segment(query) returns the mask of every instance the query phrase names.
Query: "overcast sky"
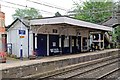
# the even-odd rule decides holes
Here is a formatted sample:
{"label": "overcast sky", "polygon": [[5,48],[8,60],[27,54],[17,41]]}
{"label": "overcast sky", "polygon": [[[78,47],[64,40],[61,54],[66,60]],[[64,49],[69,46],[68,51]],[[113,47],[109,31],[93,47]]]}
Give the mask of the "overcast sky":
{"label": "overcast sky", "polygon": [[[2,1],[6,1],[11,2],[16,4],[20,4],[26,6],[27,5],[29,7],[33,7],[40,10],[40,11],[43,17],[44,16],[45,17],[54,16],[55,12],[57,12],[57,11],[64,15],[68,12],[67,11],[71,10],[74,6],[73,5],[73,1],[78,2],[83,0],[34,0],[32,1],[36,1],[40,3],[51,5],[58,8],[64,9],[66,10],[62,10],[58,9],[45,6],[31,2],[28,0],[29,1],[25,0],[0,0],[1,7],[1,11],[5,13],[5,25],[8,25],[12,23],[13,22],[12,15],[13,14],[15,13],[15,8],[23,8],[23,9],[26,7],[22,7],[8,3]],[[5,7],[6,6],[8,7]]]}
{"label": "overcast sky", "polygon": [[[87,1],[86,0],[0,0],[1,7],[1,11],[5,13],[5,25],[8,25],[12,23],[13,21],[12,14],[16,13],[15,12],[15,9],[20,8],[24,9],[26,7],[20,7],[22,6],[15,5],[8,3],[6,3],[8,2],[14,3],[16,4],[23,5],[29,7],[33,7],[39,10],[41,11],[39,12],[43,15],[42,16],[46,17],[55,16],[53,15],[57,12],[59,12],[63,15],[67,14],[67,11],[72,10],[74,7],[74,2],[78,2],[82,4],[83,1]],[[58,8],[62,8],[60,9],[57,9],[53,8],[41,5],[42,4],[37,4],[29,1],[35,1],[40,3],[50,5]],[[119,0],[115,0],[113,1],[117,1]],[[60,10],[62,9],[66,9],[64,10]],[[6,2],[4,2],[6,1],[8,1]],[[6,6],[8,7],[5,7]]]}

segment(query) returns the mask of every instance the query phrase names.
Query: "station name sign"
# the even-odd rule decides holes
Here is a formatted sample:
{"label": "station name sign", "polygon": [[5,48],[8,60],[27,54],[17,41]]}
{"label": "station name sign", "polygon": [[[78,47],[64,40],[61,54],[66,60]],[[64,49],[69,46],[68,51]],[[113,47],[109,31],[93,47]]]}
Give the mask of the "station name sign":
{"label": "station name sign", "polygon": [[19,30],[19,34],[21,35],[25,35],[26,34],[25,30]]}
{"label": "station name sign", "polygon": [[25,30],[19,30],[20,39],[21,38],[25,38],[25,36],[23,36],[27,33],[26,32]]}

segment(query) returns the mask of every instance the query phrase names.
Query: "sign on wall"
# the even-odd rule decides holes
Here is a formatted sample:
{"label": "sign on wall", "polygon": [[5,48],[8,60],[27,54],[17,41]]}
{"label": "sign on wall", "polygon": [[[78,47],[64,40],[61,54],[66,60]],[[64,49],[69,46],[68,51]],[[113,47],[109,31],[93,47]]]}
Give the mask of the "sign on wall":
{"label": "sign on wall", "polygon": [[20,36],[20,38],[26,38],[24,36]]}
{"label": "sign on wall", "polygon": [[25,35],[26,34],[25,30],[19,30],[19,34],[21,35]]}
{"label": "sign on wall", "polygon": [[21,38],[25,38],[24,34],[25,35],[26,34],[25,30],[19,30],[20,39]]}

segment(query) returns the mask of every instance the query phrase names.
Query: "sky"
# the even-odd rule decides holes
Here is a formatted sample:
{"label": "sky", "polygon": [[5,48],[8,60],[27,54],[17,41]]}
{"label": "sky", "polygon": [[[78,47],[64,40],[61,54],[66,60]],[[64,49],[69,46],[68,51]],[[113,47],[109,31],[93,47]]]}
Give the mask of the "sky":
{"label": "sky", "polygon": [[[6,2],[10,2],[12,3],[21,5],[29,7],[33,7],[39,10],[42,16],[44,17],[48,17],[55,16],[53,15],[57,12],[59,12],[63,15],[67,15],[67,12],[73,9],[74,7],[74,2],[78,2],[82,4],[83,1],[87,1],[85,0],[0,0],[1,7],[1,11],[5,13],[5,24],[6,26],[10,25],[13,21],[12,14],[16,13],[15,12],[15,9],[20,8],[20,9],[24,9],[26,7],[20,7],[22,6],[14,5]],[[40,4],[37,4],[30,1],[34,1],[40,3],[45,4],[59,8],[61,8],[61,9],[52,8],[47,6],[44,6]],[[117,1],[119,0],[115,0],[113,1]],[[60,10],[63,9],[65,10]]]}
{"label": "sky", "polygon": [[[60,12],[62,15],[66,15],[68,11],[73,9],[74,8],[74,4],[73,6],[74,2],[72,1],[79,2],[83,0],[32,0],[28,1],[30,0],[0,0],[1,7],[1,11],[5,13],[5,24],[6,26],[11,24],[13,21],[12,14],[16,13],[15,12],[15,9],[19,8],[23,9],[26,7],[20,7],[22,6],[15,5],[8,3],[6,3],[9,2],[22,5],[29,7],[33,7],[39,10],[43,17],[47,17],[54,16],[54,15],[56,12]],[[31,2],[30,1],[35,1],[43,4],[51,5],[58,8],[60,8],[62,9],[58,9],[45,6]],[[6,2],[3,1],[8,1]],[[60,10],[63,9],[65,10]],[[5,7],[6,6],[8,7]]]}

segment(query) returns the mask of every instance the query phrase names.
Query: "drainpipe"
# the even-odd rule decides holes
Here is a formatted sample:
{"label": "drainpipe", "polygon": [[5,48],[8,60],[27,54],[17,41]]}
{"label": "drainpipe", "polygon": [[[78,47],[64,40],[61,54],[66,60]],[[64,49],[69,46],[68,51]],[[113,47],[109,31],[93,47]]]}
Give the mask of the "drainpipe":
{"label": "drainpipe", "polygon": [[28,28],[28,59],[29,57],[29,32],[30,30]]}

